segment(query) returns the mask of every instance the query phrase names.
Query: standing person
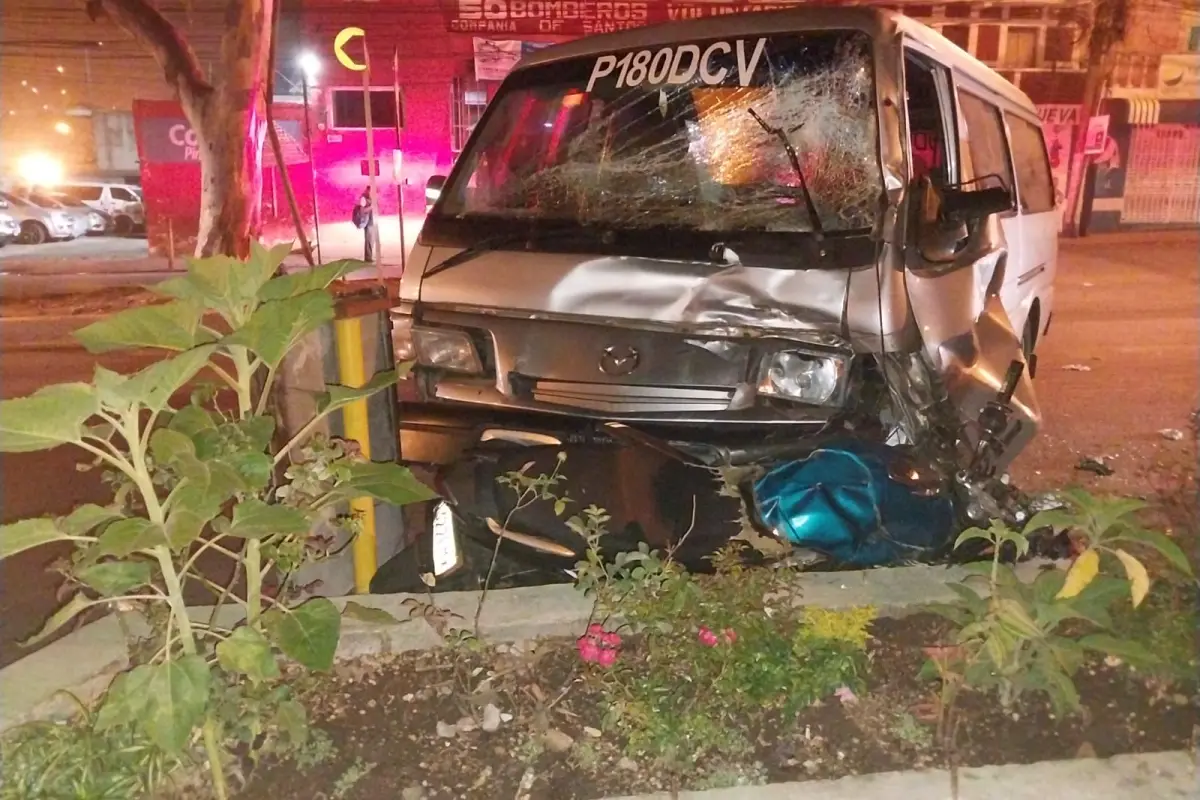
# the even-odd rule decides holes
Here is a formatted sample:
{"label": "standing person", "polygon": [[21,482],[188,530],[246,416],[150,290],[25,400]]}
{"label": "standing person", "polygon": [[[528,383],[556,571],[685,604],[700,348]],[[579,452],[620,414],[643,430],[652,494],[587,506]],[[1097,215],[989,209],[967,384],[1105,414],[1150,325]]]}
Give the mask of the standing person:
{"label": "standing person", "polygon": [[374,211],[370,188],[368,187],[360,196],[354,208],[352,219],[355,226],[364,231],[364,261],[371,263],[375,261],[374,246],[375,224]]}

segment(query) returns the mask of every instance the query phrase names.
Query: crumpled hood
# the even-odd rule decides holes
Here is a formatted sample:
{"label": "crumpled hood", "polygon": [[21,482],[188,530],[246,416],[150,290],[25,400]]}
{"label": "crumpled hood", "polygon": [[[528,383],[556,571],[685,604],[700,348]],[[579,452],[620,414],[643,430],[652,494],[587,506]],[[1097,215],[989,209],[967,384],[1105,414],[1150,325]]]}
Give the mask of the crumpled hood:
{"label": "crumpled hood", "polygon": [[[734,265],[721,268],[709,263],[626,257],[500,251],[485,253],[430,277],[419,287],[421,270],[456,253],[457,249],[417,247],[401,288],[401,299],[439,306],[466,306],[522,312],[571,315],[678,325],[699,331],[744,327],[783,331],[816,330],[838,333],[842,328],[850,283],[846,270],[787,270]],[[871,289],[875,289],[874,272],[869,270]]]}

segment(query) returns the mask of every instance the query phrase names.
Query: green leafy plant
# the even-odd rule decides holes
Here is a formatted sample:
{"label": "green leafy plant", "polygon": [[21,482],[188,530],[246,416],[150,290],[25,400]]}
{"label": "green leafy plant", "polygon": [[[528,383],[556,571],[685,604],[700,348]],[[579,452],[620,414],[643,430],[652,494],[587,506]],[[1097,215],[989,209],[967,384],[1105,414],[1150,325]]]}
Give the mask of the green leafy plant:
{"label": "green leafy plant", "polygon": [[1149,592],[1151,583],[1147,569],[1142,561],[1126,549],[1130,546],[1152,550],[1173,568],[1189,576],[1193,574],[1191,564],[1182,549],[1164,533],[1139,526],[1133,516],[1148,506],[1144,501],[1130,498],[1111,498],[1097,497],[1079,489],[1071,489],[1062,493],[1067,507],[1043,511],[1035,515],[1026,526],[1026,532],[1049,527],[1057,533],[1067,532],[1082,548],[1068,572],[1059,596],[1065,598],[1074,597],[1084,590],[1101,571],[1101,557],[1111,557],[1119,561],[1128,581],[1133,607],[1139,606]]}
{"label": "green leafy plant", "polygon": [[845,613],[811,608],[806,619],[793,602],[795,575],[791,570],[746,570],[728,553],[718,554],[716,575],[689,575],[668,554],[664,556],[644,548],[604,566],[596,550],[604,533],[594,533],[605,516],[595,510],[578,521],[591,532],[588,559],[580,565],[581,587],[595,594],[599,606],[620,616],[626,626],[638,634],[632,657],[617,659],[613,667],[596,673],[607,701],[605,725],[624,734],[630,755],[651,757],[671,769],[691,773],[698,764],[714,759],[737,759],[753,749],[742,731],[748,720],[760,719],[774,710],[787,716],[840,690],[859,690],[866,661],[864,629],[874,617],[873,609],[853,609]]}
{"label": "green leafy plant", "polygon": [[[955,603],[930,605],[929,609],[951,620],[956,628],[949,645],[930,648],[926,674],[939,676],[942,683],[941,707],[949,711],[960,688],[996,692],[1003,708],[1009,708],[1026,691],[1045,693],[1059,715],[1078,709],[1081,702],[1072,678],[1090,650],[1150,664],[1155,657],[1132,639],[1112,634],[1114,605],[1128,595],[1135,607],[1142,602],[1150,583],[1148,572],[1138,557],[1115,545],[1120,541],[1149,547],[1190,575],[1190,567],[1179,548],[1164,535],[1135,527],[1128,517],[1144,505],[1138,501],[1098,499],[1078,490],[1066,494],[1072,507],[1037,513],[1021,533],[995,521],[988,529],[972,528],[960,534],[955,547],[973,539],[984,539],[991,547],[992,561],[969,566],[973,573],[966,582],[948,587],[958,596]],[[1001,552],[1010,544],[1019,556],[1029,552],[1029,533],[1046,527],[1071,531],[1080,537],[1081,550],[1068,570],[1046,569],[1029,585],[1021,581],[1011,566],[1001,562]],[[1118,575],[1105,574],[1105,563],[1120,563]],[[984,582],[987,596],[975,590],[974,581]]]}
{"label": "green leafy plant", "polygon": [[[191,262],[186,274],[153,287],[170,301],[122,312],[77,331],[77,338],[93,353],[151,347],[168,355],[141,371],[126,376],[97,366],[92,382],[48,386],[30,396],[0,403],[0,452],[27,452],[69,445],[90,453],[115,493],[109,505],[83,505],[64,517],[29,519],[0,527],[0,559],[52,542],[69,541],[75,549],[66,567],[74,592],[31,642],[47,637],[87,609],[104,606],[143,612],[151,632],[147,647],[138,650],[133,668],[114,679],[94,720],[94,732],[120,731],[131,725],[160,751],[182,759],[202,744],[216,796],[226,797],[225,750],[233,744],[304,743],[307,730],[304,708],[280,680],[280,654],[314,671],[331,667],[340,631],[340,612],[327,598],[293,602],[287,579],[296,568],[323,553],[324,544],[312,532],[319,522],[338,523],[337,508],[355,497],[369,497],[398,505],[430,499],[434,495],[398,464],[368,462],[349,444],[312,436],[322,418],[395,383],[396,371],[381,373],[361,387],[331,386],[317,398],[317,414],[289,439],[282,436],[269,409],[278,370],[293,347],[335,316],[329,285],[358,264],[346,260],[294,275],[276,275],[289,246],[268,250],[256,245],[246,262],[220,256]],[[185,608],[184,589],[190,581],[209,587],[221,605],[231,598],[241,607],[244,621],[230,628],[213,614],[206,622],[192,617]],[[234,563],[229,584],[217,585],[197,567],[204,553],[222,554]],[[265,579],[281,576],[275,593],[264,590]],[[215,378],[216,388],[184,389]],[[244,578],[244,592],[232,590]]]}
{"label": "green leafy plant", "polygon": [[78,717],[70,721],[29,723],[7,732],[0,742],[0,758],[4,765],[4,780],[0,786],[0,800],[29,800],[76,797],[92,800],[126,800],[147,795],[180,765],[180,759],[158,748],[133,724],[125,724],[101,731],[97,730],[95,716],[80,702]]}

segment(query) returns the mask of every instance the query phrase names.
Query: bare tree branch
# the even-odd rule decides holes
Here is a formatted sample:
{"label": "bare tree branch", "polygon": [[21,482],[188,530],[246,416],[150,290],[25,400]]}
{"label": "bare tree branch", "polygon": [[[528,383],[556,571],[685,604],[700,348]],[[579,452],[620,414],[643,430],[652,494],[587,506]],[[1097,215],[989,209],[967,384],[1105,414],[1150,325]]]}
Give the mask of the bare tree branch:
{"label": "bare tree branch", "polygon": [[148,0],[86,0],[87,13],[92,20],[107,17],[132,36],[142,42],[150,51],[163,70],[168,83],[179,92],[181,101],[187,102],[193,98],[202,99],[213,91],[191,47],[173,24]]}

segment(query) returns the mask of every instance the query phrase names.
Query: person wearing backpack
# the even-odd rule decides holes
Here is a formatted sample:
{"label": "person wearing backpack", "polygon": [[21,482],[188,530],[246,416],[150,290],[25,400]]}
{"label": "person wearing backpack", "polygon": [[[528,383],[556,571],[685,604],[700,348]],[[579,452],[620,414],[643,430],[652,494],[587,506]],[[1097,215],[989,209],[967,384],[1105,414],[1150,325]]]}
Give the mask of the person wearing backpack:
{"label": "person wearing backpack", "polygon": [[375,228],[374,211],[370,189],[369,187],[360,195],[352,213],[352,221],[355,227],[364,231],[364,261],[369,262],[374,262],[374,240]]}

